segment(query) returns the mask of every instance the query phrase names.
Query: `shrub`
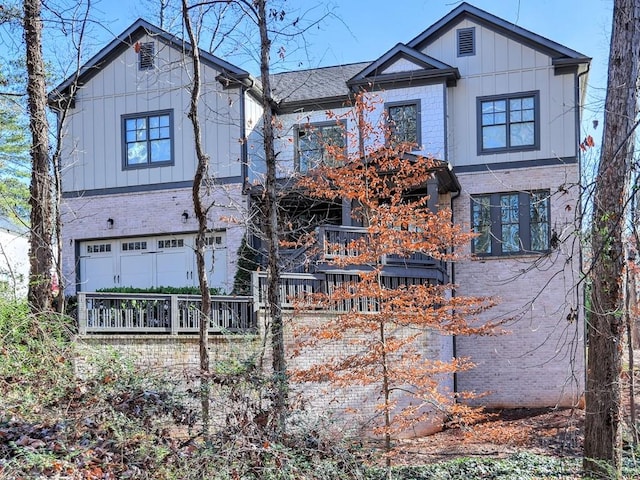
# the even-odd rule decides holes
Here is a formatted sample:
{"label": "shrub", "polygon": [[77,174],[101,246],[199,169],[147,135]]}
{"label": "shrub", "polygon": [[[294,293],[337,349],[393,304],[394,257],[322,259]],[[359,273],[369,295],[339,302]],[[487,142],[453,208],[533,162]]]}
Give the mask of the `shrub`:
{"label": "shrub", "polygon": [[[95,291],[105,293],[125,293],[162,294],[196,295],[200,295],[200,291],[199,287],[192,286],[186,287],[161,286],[159,287],[141,288],[133,287],[114,287],[99,289]],[[222,295],[225,293],[219,288],[211,288],[210,291],[212,295]]]}

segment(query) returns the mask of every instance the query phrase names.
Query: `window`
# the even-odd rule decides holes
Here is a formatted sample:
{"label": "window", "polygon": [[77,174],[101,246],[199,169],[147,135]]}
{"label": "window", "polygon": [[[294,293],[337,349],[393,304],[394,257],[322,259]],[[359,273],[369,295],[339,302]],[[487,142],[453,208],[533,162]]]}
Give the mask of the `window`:
{"label": "window", "polygon": [[123,116],[123,165],[125,169],[173,164],[173,146],[172,111],[165,111],[146,114],[139,114]]}
{"label": "window", "polygon": [[111,252],[111,244],[97,244],[93,245],[87,245],[87,253],[106,253]]}
{"label": "window", "polygon": [[515,192],[472,196],[471,209],[473,231],[479,235],[472,242],[472,251],[478,255],[494,256],[533,252],[545,252],[550,248],[549,191],[537,191],[529,193]]}
{"label": "window", "polygon": [[302,125],[297,127],[296,134],[297,144],[296,148],[297,170],[300,172],[306,172],[321,165],[330,166],[335,166],[342,161],[331,154],[338,150],[342,150],[344,154],[346,147],[345,130],[345,126],[344,122],[325,122],[321,123]]}
{"label": "window", "polygon": [[143,43],[139,45],[138,56],[138,62],[139,70],[149,70],[154,68],[154,45],[151,41],[147,43]]}
{"label": "window", "polygon": [[169,240],[158,240],[158,247],[159,249],[180,248],[184,247],[184,240],[182,239],[173,239]]}
{"label": "window", "polygon": [[457,57],[467,56],[471,56],[475,55],[475,30],[474,26],[469,28],[462,28],[457,30]]}
{"label": "window", "polygon": [[122,251],[130,251],[143,250],[147,250],[147,242],[145,241],[137,241],[135,242],[123,242],[122,245]]}
{"label": "window", "polygon": [[399,103],[389,103],[385,105],[388,117],[391,141],[392,145],[396,145],[400,143],[409,143],[417,148],[420,143],[420,131],[419,127],[420,109],[420,104],[416,100],[415,102]]}
{"label": "window", "polygon": [[517,151],[539,149],[539,92],[521,94],[505,96],[484,97],[478,99],[478,122],[479,126],[478,141],[478,147],[479,153],[493,153],[503,151]]}
{"label": "window", "polygon": [[223,239],[221,235],[217,235],[215,236],[210,236],[205,238],[205,245],[208,246],[212,247],[216,247],[218,248],[223,246]]}

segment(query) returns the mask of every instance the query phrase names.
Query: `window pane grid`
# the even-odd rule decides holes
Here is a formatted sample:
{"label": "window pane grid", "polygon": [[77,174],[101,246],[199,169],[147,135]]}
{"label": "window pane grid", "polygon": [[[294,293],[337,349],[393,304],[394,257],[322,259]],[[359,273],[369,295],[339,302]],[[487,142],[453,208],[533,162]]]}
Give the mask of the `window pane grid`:
{"label": "window pane grid", "polygon": [[520,251],[519,211],[519,198],[518,194],[510,194],[506,195],[501,195],[500,202],[501,224],[501,233],[502,251],[506,253],[516,252]]}
{"label": "window pane grid", "polygon": [[491,247],[491,219],[490,196],[483,196],[473,198],[473,232],[479,235],[473,239],[473,251],[477,253],[486,254],[490,254],[492,250]]}
{"label": "window pane grid", "polygon": [[535,191],[530,193],[519,193],[515,192],[473,196],[471,210],[473,232],[479,235],[472,240],[473,252],[480,255],[506,255],[533,252],[544,252],[549,250],[550,244],[549,191]]}
{"label": "window pane grid", "polygon": [[549,196],[544,193],[537,192],[532,194],[530,202],[530,220],[531,250],[536,251],[543,251],[549,249]]}
{"label": "window pane grid", "polygon": [[305,172],[320,165],[331,166],[335,166],[339,163],[339,159],[332,155],[333,149],[344,150],[346,144],[345,139],[345,133],[343,125],[334,125],[314,126],[312,125],[307,128],[300,128],[298,132],[298,148],[299,170]]}
{"label": "window pane grid", "polygon": [[488,100],[480,102],[480,122],[481,150],[504,149],[517,148],[535,146],[536,142],[535,105],[535,96],[524,96],[505,99]]}
{"label": "window pane grid", "polygon": [[125,152],[126,156],[125,163],[126,166],[141,165],[164,162],[171,162],[172,158],[171,121],[170,114],[163,114],[161,115],[151,115],[125,119]]}
{"label": "window pane grid", "polygon": [[415,104],[389,106],[388,109],[392,138],[394,143],[407,143],[418,144],[417,105]]}

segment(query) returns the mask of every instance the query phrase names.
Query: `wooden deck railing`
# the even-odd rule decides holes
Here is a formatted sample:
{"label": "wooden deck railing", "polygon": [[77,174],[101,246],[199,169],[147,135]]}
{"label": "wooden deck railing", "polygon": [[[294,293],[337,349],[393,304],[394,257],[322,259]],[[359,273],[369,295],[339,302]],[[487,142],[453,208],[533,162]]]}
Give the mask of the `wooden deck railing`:
{"label": "wooden deck railing", "polygon": [[[201,297],[196,295],[136,294],[99,293],[78,293],[78,321],[80,334],[95,333],[198,333],[201,315]],[[252,297],[213,296],[211,317],[209,327],[210,333],[255,333],[257,329],[257,315]]]}
{"label": "wooden deck railing", "polygon": [[[363,227],[326,225],[318,227],[318,239],[321,244],[321,251],[325,261],[330,261],[340,257],[352,257],[360,254],[355,243],[358,240],[369,235],[367,228]],[[444,264],[440,261],[434,260],[431,256],[417,252],[407,256],[393,255],[385,255],[380,260],[382,265],[390,265],[419,266],[444,268]]]}
{"label": "wooden deck railing", "polygon": [[[321,274],[291,273],[283,273],[280,277],[280,295],[282,308],[291,309],[297,306],[302,301],[309,298],[309,295],[317,293],[323,293],[325,286],[325,276]],[[267,274],[264,272],[253,272],[253,286],[252,290],[256,303],[259,308],[264,308],[266,304],[267,292]]]}
{"label": "wooden deck railing", "polygon": [[[372,298],[358,297],[340,300],[335,302],[327,301],[322,304],[310,300],[309,295],[319,293],[326,294],[329,300],[333,292],[349,284],[358,282],[358,275],[354,272],[333,272],[321,274],[287,273],[281,275],[280,284],[280,292],[282,309],[291,309],[298,308],[304,310],[319,309],[338,313],[343,312],[356,311],[366,313],[379,312],[378,300]],[[262,308],[266,307],[267,287],[267,275],[263,272],[253,272],[253,291],[257,307]],[[400,285],[413,285],[429,283],[430,278],[406,277],[392,277],[384,276],[379,280],[389,288],[396,288]]]}

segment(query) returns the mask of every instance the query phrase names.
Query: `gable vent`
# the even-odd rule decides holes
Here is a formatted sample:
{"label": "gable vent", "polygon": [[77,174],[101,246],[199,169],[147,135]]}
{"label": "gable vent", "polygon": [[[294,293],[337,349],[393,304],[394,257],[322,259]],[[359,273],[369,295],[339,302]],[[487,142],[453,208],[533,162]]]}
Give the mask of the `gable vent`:
{"label": "gable vent", "polygon": [[139,70],[148,70],[154,68],[154,44],[151,42],[140,44],[138,55],[139,55]]}
{"label": "gable vent", "polygon": [[470,56],[475,55],[475,27],[469,28],[457,29],[457,56]]}

